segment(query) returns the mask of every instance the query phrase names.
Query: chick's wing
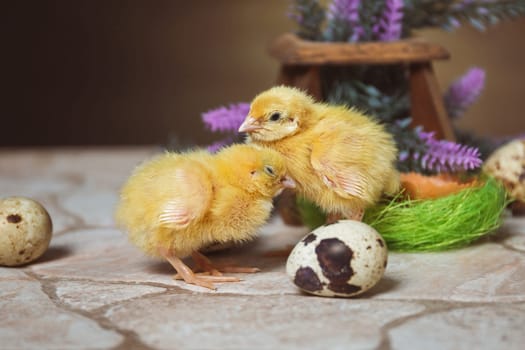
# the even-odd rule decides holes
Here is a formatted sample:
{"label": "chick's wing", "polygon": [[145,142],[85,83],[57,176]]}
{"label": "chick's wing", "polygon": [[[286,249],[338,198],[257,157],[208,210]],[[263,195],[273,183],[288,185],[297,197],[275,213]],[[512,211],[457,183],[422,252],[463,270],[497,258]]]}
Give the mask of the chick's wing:
{"label": "chick's wing", "polygon": [[339,195],[345,198],[356,197],[366,199],[367,184],[366,173],[363,171],[366,166],[366,162],[363,162],[361,153],[364,140],[360,137],[355,137],[342,135],[335,133],[324,133],[312,144],[311,161],[312,167],[325,184]]}
{"label": "chick's wing", "polygon": [[162,180],[170,182],[164,186],[166,199],[162,207],[158,218],[158,222],[160,226],[178,229],[184,228],[193,221],[198,220],[204,216],[210,205],[213,194],[213,186],[208,174],[200,165],[193,164],[187,166],[179,167],[167,178]]}

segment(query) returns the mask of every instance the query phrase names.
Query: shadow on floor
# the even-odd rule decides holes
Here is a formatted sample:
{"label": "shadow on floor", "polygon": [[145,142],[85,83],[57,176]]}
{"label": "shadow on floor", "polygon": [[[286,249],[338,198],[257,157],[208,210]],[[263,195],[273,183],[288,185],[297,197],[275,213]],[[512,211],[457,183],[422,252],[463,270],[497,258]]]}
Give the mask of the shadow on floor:
{"label": "shadow on floor", "polygon": [[48,248],[48,250],[35,262],[38,263],[44,263],[62,259],[72,255],[72,251],[69,247],[65,246],[52,246]]}

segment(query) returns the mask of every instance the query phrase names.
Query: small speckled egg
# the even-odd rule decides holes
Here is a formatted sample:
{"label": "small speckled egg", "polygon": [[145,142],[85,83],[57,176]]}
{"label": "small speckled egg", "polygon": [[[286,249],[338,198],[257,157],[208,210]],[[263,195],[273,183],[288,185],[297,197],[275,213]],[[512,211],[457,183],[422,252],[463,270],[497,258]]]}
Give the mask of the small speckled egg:
{"label": "small speckled egg", "polygon": [[383,276],[387,263],[387,248],[383,239],[376,230],[364,223],[350,220],[341,220],[336,223],[319,227],[306,236],[295,246],[287,260],[286,271],[296,285],[305,292],[322,296],[334,296],[347,297],[361,294],[375,285]]}
{"label": "small speckled egg", "polygon": [[515,140],[499,148],[491,154],[484,164],[483,169],[486,172],[502,182],[511,197],[521,201],[525,201],[525,140]]}
{"label": "small speckled egg", "polygon": [[48,248],[52,234],[52,223],[49,214],[42,205],[32,199],[21,197],[9,197],[0,200],[0,265],[9,266],[16,266],[29,263],[40,257]]}

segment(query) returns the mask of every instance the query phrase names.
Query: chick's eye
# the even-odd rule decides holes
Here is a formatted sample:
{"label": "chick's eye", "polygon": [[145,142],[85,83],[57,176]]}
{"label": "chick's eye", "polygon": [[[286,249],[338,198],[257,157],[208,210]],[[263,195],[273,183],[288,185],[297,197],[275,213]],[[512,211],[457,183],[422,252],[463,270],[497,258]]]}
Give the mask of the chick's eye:
{"label": "chick's eye", "polygon": [[272,167],[267,165],[267,166],[264,167],[264,171],[268,174],[272,176],[276,176],[275,175],[274,171]]}
{"label": "chick's eye", "polygon": [[277,112],[275,112],[270,116],[269,120],[274,121],[276,121],[280,119],[281,118],[281,114]]}

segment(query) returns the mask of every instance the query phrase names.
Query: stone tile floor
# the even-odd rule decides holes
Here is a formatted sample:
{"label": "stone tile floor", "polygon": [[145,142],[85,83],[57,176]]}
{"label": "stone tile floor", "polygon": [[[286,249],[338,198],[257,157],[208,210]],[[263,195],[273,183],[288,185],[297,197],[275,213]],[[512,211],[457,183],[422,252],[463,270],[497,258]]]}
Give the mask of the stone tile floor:
{"label": "stone tile floor", "polygon": [[47,208],[54,222],[54,236],[47,254],[33,264],[18,268],[0,268],[0,349],[344,349],[522,349],[525,342],[525,219],[508,217],[499,232],[468,248],[441,253],[411,254],[390,253],[386,274],[379,284],[360,297],[351,299],[314,297],[300,293],[284,273],[285,258],[267,254],[294,244],[308,231],[303,228],[286,227],[276,218],[261,230],[260,237],[252,243],[211,255],[215,261],[234,261],[260,267],[263,272],[244,276],[241,283],[219,284],[216,292],[171,280],[172,271],[167,264],[144,257],[114,226],[112,216],[119,188],[136,164],[161,150],[154,148],[95,148],[89,149],[26,150],[0,149],[0,196],[19,195],[35,198]]}

